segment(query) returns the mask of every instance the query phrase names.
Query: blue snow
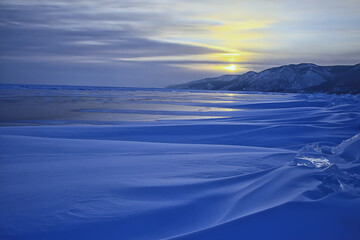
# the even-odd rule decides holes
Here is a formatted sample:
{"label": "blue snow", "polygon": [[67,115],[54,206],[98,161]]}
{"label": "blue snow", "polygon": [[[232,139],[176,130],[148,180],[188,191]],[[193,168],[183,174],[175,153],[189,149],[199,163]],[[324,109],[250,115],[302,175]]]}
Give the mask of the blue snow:
{"label": "blue snow", "polygon": [[300,94],[155,89],[18,85],[0,85],[0,239],[222,239],[360,239],[360,95]]}

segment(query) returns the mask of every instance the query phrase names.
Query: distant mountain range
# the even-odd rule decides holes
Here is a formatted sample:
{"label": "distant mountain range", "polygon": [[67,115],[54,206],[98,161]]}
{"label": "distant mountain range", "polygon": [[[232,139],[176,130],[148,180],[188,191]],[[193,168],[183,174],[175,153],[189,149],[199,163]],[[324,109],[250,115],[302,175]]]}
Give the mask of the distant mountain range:
{"label": "distant mountain range", "polygon": [[251,71],[240,75],[224,75],[219,77],[207,78],[182,84],[169,86],[168,88],[183,89],[206,90],[219,90],[242,91],[280,92],[299,92],[312,93],[316,92],[333,93],[341,94],[346,93],[356,94],[360,93],[360,64],[352,66],[320,66],[309,63],[303,63],[299,64],[291,64],[267,69],[260,72],[255,72]]}

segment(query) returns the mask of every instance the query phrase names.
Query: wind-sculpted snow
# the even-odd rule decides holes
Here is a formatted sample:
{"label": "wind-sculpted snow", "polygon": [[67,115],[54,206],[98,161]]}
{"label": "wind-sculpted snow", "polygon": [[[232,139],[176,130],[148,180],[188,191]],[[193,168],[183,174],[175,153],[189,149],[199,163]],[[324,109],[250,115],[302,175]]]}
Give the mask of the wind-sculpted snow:
{"label": "wind-sculpted snow", "polygon": [[358,162],[360,155],[360,142],[359,133],[351,138],[345,140],[337,146],[331,147],[325,145],[321,146],[318,144],[311,144],[306,146],[300,150],[295,159],[295,164],[298,166],[302,166],[312,168],[321,168],[325,175],[322,180],[323,184],[318,188],[326,193],[340,192],[345,192],[360,196],[360,172],[356,169],[360,166],[354,165],[349,165],[349,161],[354,163]]}
{"label": "wind-sculpted snow", "polygon": [[3,85],[0,89],[0,185],[0,239],[360,239],[360,95],[294,94],[227,92],[88,87]]}

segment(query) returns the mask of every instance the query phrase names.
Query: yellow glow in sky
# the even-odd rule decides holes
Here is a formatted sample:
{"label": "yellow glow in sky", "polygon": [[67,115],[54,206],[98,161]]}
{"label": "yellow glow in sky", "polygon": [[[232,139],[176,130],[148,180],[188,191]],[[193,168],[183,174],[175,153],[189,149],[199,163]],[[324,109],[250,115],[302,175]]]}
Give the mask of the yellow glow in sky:
{"label": "yellow glow in sky", "polygon": [[[172,33],[173,39],[167,39],[168,42],[172,42],[208,48],[219,52],[216,53],[191,56],[191,60],[204,61],[213,61],[213,64],[207,64],[207,70],[224,71],[228,71],[232,72],[236,71],[241,72],[244,70],[243,65],[240,69],[237,64],[248,61],[252,61],[259,53],[255,51],[250,51],[255,47],[265,47],[267,41],[262,41],[266,34],[262,31],[275,22],[269,20],[247,21],[222,21],[216,18],[211,20],[217,23],[212,25],[202,27],[201,36],[199,36],[199,31],[188,32],[186,36],[187,40],[181,40],[182,37]],[[197,70],[204,69],[205,65],[193,63],[186,68],[199,69]],[[246,49],[252,49],[249,51]]]}
{"label": "yellow glow in sky", "polygon": [[230,71],[234,71],[238,69],[237,68],[236,65],[232,64],[232,65],[227,66],[224,68]]}

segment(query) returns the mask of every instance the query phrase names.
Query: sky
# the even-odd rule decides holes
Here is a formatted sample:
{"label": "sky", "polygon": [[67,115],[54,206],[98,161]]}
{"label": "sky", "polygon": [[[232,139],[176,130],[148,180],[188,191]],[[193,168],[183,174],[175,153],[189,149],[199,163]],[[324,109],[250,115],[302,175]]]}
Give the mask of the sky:
{"label": "sky", "polygon": [[131,87],[160,87],[202,78],[231,74],[240,74],[250,71],[260,71],[270,67],[307,62],[323,65],[352,65],[360,62],[360,0],[304,0],[300,1],[284,0],[181,0],[100,0],[0,0],[0,83],[45,84],[88,85]]}

